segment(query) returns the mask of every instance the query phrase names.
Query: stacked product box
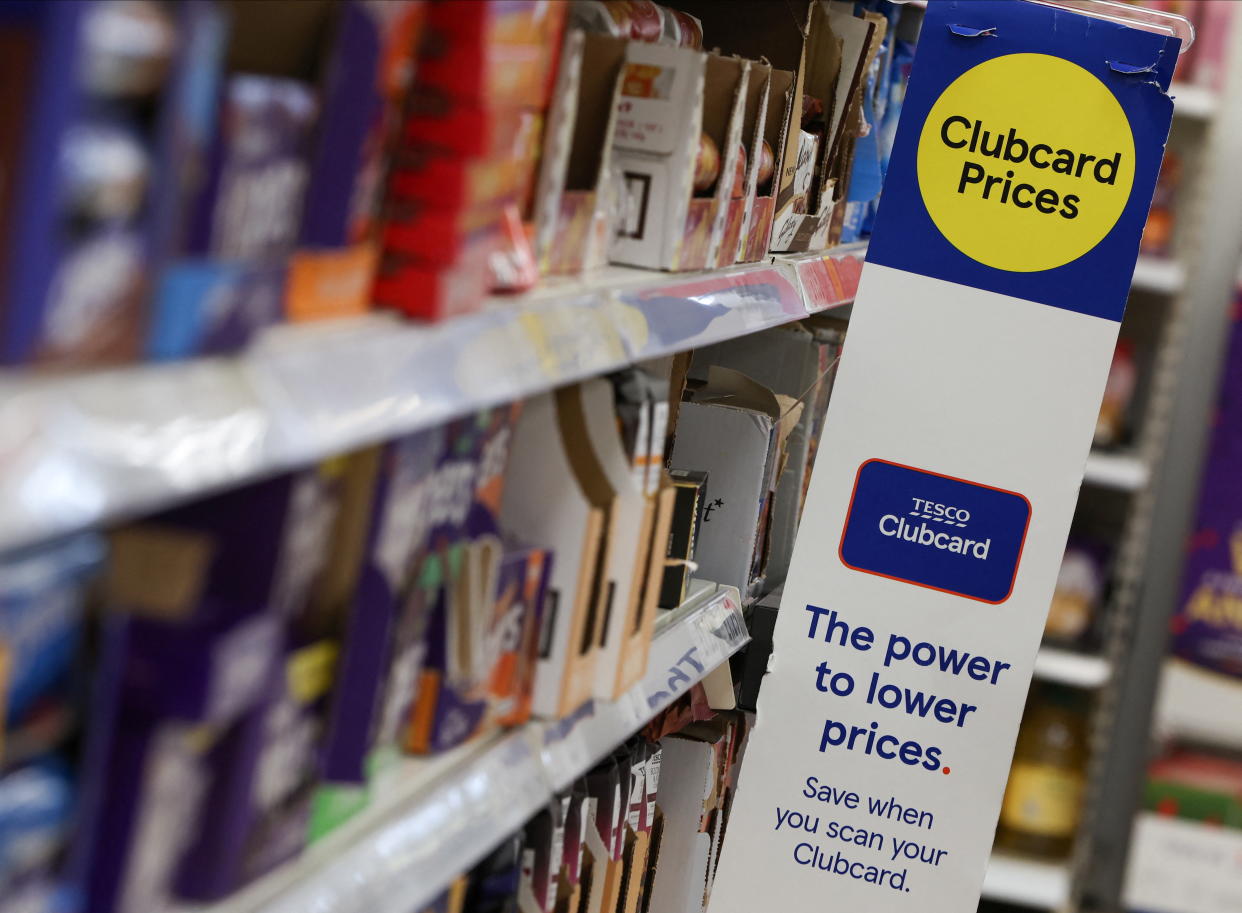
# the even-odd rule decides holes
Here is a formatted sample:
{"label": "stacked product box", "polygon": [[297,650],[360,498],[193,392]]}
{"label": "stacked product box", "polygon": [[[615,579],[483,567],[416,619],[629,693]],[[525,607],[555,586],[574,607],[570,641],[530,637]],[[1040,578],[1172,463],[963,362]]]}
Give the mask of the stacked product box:
{"label": "stacked product box", "polygon": [[1242,486],[1234,469],[1241,449],[1238,429],[1242,427],[1242,317],[1241,296],[1234,301],[1228,347],[1208,454],[1200,484],[1198,514],[1188,542],[1180,604],[1171,621],[1172,631],[1171,653],[1179,659],[1209,671],[1231,677],[1242,676],[1242,630],[1236,622],[1237,595],[1242,589]]}
{"label": "stacked product box", "polygon": [[566,6],[544,0],[514,3],[487,0],[475,3],[432,2],[428,8],[413,90],[401,130],[401,151],[389,180],[390,208],[384,234],[384,258],[374,293],[377,302],[417,318],[433,319],[477,309],[489,287],[516,289],[532,285],[537,274],[526,226],[530,216],[536,169]]}
{"label": "stacked product box", "polygon": [[648,388],[598,379],[529,400],[517,425],[500,516],[501,525],[514,540],[550,549],[555,555],[548,581],[540,655],[534,683],[533,711],[547,717],[567,716],[593,697],[610,699],[622,693],[644,673],[663,573],[673,494],[663,471],[663,399]]}
{"label": "stacked product box", "polygon": [[64,866],[80,791],[70,746],[76,731],[78,697],[84,683],[82,656],[85,584],[104,556],[101,540],[88,535],[12,553],[0,560],[0,710],[4,714],[0,732],[0,908],[46,913],[74,908],[78,903]]}
{"label": "stacked product box", "polygon": [[679,728],[655,741],[637,737],[622,745],[538,812],[519,833],[504,841],[472,869],[453,881],[437,899],[415,913],[491,913],[511,910],[520,913],[654,913],[704,910],[746,732],[742,714],[726,713]]}
{"label": "stacked product box", "polygon": [[173,184],[165,196],[180,192],[190,199],[183,225],[171,226],[167,258],[154,299],[149,342],[152,358],[234,350],[265,326],[287,319],[307,320],[360,313],[368,308],[378,253],[379,192],[395,140],[395,121],[407,87],[422,5],[411,0],[383,3],[355,0],[334,4],[277,0],[260,4],[234,3],[209,7],[218,16],[225,9],[228,34],[222,61],[205,54],[185,81],[182,120],[170,134],[162,175]]}
{"label": "stacked product box", "polygon": [[104,623],[100,668],[92,699],[92,727],[84,760],[87,795],[81,812],[81,850],[76,859],[92,910],[146,910],[175,896],[207,900],[226,894],[300,851],[306,839],[310,795],[330,675],[324,667],[334,646],[307,625],[310,590],[322,567],[339,496],[339,472],[327,465],[247,487],[116,532],[107,577],[109,613]]}
{"label": "stacked product box", "polygon": [[[6,49],[3,55],[7,98],[0,138],[0,153],[7,176],[0,197],[5,280],[0,287],[0,358],[4,363],[109,362],[134,358],[141,352],[146,300],[159,228],[151,192],[162,112],[169,103],[170,84],[182,62],[174,51],[182,36],[176,12],[160,4],[85,3],[70,1],[52,4],[6,4],[0,14]],[[143,42],[116,40],[134,30],[143,34]]]}
{"label": "stacked product box", "polygon": [[644,0],[568,4],[553,0],[263,0],[66,0],[54,4],[12,3],[0,15],[11,101],[0,136],[0,165],[17,178],[0,190],[0,240],[7,268],[0,289],[0,355],[6,363],[93,363],[234,352],[271,324],[360,314],[378,303],[420,319],[438,319],[476,309],[488,291],[526,290],[544,273],[579,273],[612,262],[662,269],[703,269],[759,260],[769,251],[802,252],[860,236],[867,230],[909,64],[912,15],[879,1],[880,14],[840,0],[792,3],[792,16],[771,17],[764,6],[684,1],[685,12]]}

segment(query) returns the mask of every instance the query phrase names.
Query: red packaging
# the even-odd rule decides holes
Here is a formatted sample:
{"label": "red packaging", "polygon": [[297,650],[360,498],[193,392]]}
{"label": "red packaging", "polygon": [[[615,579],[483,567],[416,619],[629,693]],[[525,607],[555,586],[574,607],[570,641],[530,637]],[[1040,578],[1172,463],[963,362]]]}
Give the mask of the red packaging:
{"label": "red packaging", "polygon": [[506,2],[436,3],[430,11],[418,74],[420,84],[433,85],[456,98],[499,107],[545,107],[553,65],[564,23],[565,4],[551,0],[529,0],[523,3]]}

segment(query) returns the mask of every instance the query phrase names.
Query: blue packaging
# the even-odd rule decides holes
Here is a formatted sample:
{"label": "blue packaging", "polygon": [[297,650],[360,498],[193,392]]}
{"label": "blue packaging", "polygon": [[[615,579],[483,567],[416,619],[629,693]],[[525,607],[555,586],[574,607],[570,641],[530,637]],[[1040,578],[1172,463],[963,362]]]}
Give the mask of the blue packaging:
{"label": "blue packaging", "polygon": [[67,766],[58,759],[50,757],[24,766],[0,776],[0,909],[25,913],[62,913],[70,907],[72,894],[61,879],[61,860],[72,819],[74,786]]}
{"label": "blue packaging", "polygon": [[89,576],[101,563],[104,551],[102,541],[95,535],[83,535],[55,543],[10,553],[0,558],[0,645],[8,655],[8,673],[5,688],[4,715],[10,724],[21,719],[41,696],[61,682],[70,670],[76,656],[82,622],[84,586]]}

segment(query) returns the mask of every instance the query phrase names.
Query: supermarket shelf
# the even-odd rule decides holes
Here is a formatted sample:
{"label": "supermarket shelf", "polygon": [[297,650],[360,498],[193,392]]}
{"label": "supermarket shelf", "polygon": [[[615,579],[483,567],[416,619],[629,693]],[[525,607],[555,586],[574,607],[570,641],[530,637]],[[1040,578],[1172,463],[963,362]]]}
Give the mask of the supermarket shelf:
{"label": "supermarket shelf", "polygon": [[1171,86],[1169,94],[1174,98],[1174,115],[1182,118],[1205,120],[1213,117],[1219,106],[1219,94],[1211,88],[1187,83],[1175,83]]}
{"label": "supermarket shelf", "polygon": [[866,248],[856,244],[818,255],[746,265],[707,273],[678,275],[626,268],[608,269],[586,281],[553,282],[529,294],[491,301],[483,311],[430,327],[404,323],[389,315],[273,328],[240,356],[53,376],[0,373],[0,550],[121,517],[131,516],[359,446],[432,425],[479,408],[517,399],[631,363],[752,333],[852,301]]}
{"label": "supermarket shelf", "polygon": [[406,913],[430,903],[458,873],[474,864],[502,839],[519,828],[558,792],[742,647],[748,638],[736,589],[699,582],[687,603],[659,620],[645,678],[616,701],[589,704],[569,719],[550,724],[534,723],[479,744],[471,744],[431,760],[403,760],[374,784],[374,804],[300,857],[223,902],[209,906],[181,907],[176,913]]}
{"label": "supermarket shelf", "polygon": [[1142,812],[1135,816],[1122,899],[1127,910],[1227,912],[1242,909],[1242,833],[1235,828],[1170,817],[1150,812]]}
{"label": "supermarket shelf", "polygon": [[1206,670],[1174,657],[1166,661],[1161,680],[1154,716],[1154,731],[1157,736],[1165,738],[1179,738],[1222,748],[1242,750],[1242,684],[1238,679]]}
{"label": "supermarket shelf", "polygon": [[1140,458],[1132,454],[1092,451],[1088,457],[1084,472],[1084,484],[1125,491],[1136,491],[1145,487],[1148,483],[1150,476],[1149,466]]}
{"label": "supermarket shelf", "polygon": [[1108,681],[1111,675],[1111,664],[1105,658],[1083,654],[1044,645],[1040,647],[1035,661],[1034,676],[1040,680],[1064,684],[1083,689],[1093,689],[1101,687]]}
{"label": "supermarket shelf", "polygon": [[1035,861],[993,852],[985,875],[982,896],[987,899],[1016,904],[1039,909],[1058,910],[1068,902],[1070,896],[1071,876],[1068,865]]}
{"label": "supermarket shelf", "polygon": [[1182,291],[1186,283],[1186,271],[1181,262],[1173,258],[1146,256],[1142,256],[1137,260],[1132,281],[1132,290],[1143,291],[1166,295],[1176,295]]}

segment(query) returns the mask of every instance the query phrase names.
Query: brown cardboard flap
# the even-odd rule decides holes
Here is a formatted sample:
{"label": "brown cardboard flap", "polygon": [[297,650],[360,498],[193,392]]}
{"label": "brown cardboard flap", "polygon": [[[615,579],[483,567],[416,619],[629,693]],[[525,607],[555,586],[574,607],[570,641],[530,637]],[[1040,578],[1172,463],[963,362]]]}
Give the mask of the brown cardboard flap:
{"label": "brown cardboard flap", "polygon": [[596,506],[607,510],[611,505],[615,494],[608,480],[607,475],[591,443],[583,410],[582,385],[574,384],[560,389],[555,392],[558,423],[562,436],[562,443],[567,459],[586,498]]}
{"label": "brown cardboard flap", "polygon": [[280,76],[318,82],[324,65],[324,55],[340,9],[330,0],[227,0],[226,6],[231,26],[227,56],[227,68],[231,71]]}
{"label": "brown cardboard flap", "polygon": [[311,593],[311,613],[318,618],[338,612],[354,595],[365,554],[367,531],[373,511],[382,507],[373,503],[375,485],[378,478],[383,450],[377,446],[350,455],[345,459],[340,499],[331,540],[332,544],[319,579]]}
{"label": "brown cardboard flap", "polygon": [[[757,166],[755,154],[758,150],[760,141],[764,138],[760,130],[758,120],[764,101],[768,96],[773,69],[769,64],[752,61],[743,109],[742,140],[748,155],[748,170]],[[773,102],[768,101],[769,110]]]}
{"label": "brown cardboard flap", "polygon": [[703,22],[704,34],[709,40],[708,46],[721,48],[725,53],[733,53],[755,60],[765,58],[775,66],[790,71],[798,70],[802,55],[809,0],[678,0],[674,6],[697,17]]}
{"label": "brown cardboard flap", "polygon": [[709,367],[706,384],[693,391],[692,400],[702,404],[721,405],[763,413],[776,422],[780,421],[781,411],[779,402],[770,389],[738,371],[713,365]]}
{"label": "brown cardboard flap", "polygon": [[610,147],[609,128],[614,105],[614,95],[624,59],[627,42],[623,39],[597,34],[587,34],[585,38],[576,111],[565,186],[570,190],[595,190],[601,177],[601,166],[605,150]]}
{"label": "brown cardboard flap", "polygon": [[837,29],[835,19],[823,3],[816,2],[811,7],[807,44],[806,69],[803,93],[814,97],[823,103],[828,129],[826,139],[830,141],[832,133],[834,94],[842,68],[845,51],[843,37]]}
{"label": "brown cardboard flap", "polygon": [[[790,195],[797,158],[798,132],[807,55],[806,39],[812,3],[806,0],[743,0],[682,0],[676,5],[703,20],[705,34],[725,52],[738,54],[754,60],[765,60],[789,75],[790,85],[783,90],[790,94],[775,140],[769,136],[776,158],[774,185],[778,211]],[[774,86],[773,95],[779,90]]]}
{"label": "brown cardboard flap", "polygon": [[719,150],[722,166],[720,181],[724,182],[727,176],[722,168],[730,158],[726,142],[739,86],[746,62],[739,59],[710,54],[706,58],[706,76],[704,88],[704,100],[702,130],[715,141]]}
{"label": "brown cardboard flap", "polygon": [[[764,126],[764,137],[773,150],[774,160],[773,176],[765,194],[775,196],[782,182],[782,176],[785,170],[784,159],[788,136],[792,133],[796,141],[798,123],[794,121],[795,74],[787,70],[773,69],[769,81],[768,108]],[[802,103],[798,98],[798,107]]]}
{"label": "brown cardboard flap", "polygon": [[831,99],[824,98],[826,110],[830,110],[825,156],[821,173],[825,180],[836,173],[833,168],[840,154],[842,138],[847,126],[849,113],[860,100],[873,38],[877,30],[876,23],[868,18],[855,16],[853,3],[833,0],[827,4],[826,16],[833,33],[841,40],[841,57],[838,76]]}
{"label": "brown cardboard flap", "polygon": [[104,580],[105,598],[110,606],[137,614],[174,620],[186,617],[193,612],[201,595],[216,549],[210,535],[156,524],[145,524],[121,529],[110,535],[110,558]]}

